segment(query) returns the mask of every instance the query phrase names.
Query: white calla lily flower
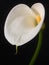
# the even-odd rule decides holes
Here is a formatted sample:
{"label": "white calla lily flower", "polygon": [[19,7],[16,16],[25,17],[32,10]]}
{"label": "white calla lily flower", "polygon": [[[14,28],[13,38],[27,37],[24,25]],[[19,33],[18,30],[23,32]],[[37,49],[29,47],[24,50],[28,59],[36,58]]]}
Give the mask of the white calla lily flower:
{"label": "white calla lily flower", "polygon": [[45,10],[44,6],[40,3],[35,3],[35,5],[34,3],[30,9],[27,5],[23,4],[16,5],[13,9],[12,7],[12,9],[9,13],[6,19],[4,27],[4,33],[5,37],[8,41],[10,43],[13,45],[21,46],[22,45],[30,41],[31,40],[37,35],[41,28],[44,20],[45,14]]}

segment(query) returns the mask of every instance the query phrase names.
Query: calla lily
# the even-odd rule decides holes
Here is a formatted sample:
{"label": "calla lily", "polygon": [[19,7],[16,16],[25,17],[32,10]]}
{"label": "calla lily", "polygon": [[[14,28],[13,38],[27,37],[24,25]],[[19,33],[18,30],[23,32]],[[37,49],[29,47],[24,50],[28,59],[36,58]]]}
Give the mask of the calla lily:
{"label": "calla lily", "polygon": [[33,4],[31,8],[24,4],[19,4],[12,8],[12,9],[9,13],[6,19],[4,27],[4,33],[5,37],[8,41],[10,43],[13,45],[21,46],[22,45],[30,41],[31,40],[37,35],[41,28],[44,20],[45,14],[45,10],[44,6],[40,3],[37,3]]}

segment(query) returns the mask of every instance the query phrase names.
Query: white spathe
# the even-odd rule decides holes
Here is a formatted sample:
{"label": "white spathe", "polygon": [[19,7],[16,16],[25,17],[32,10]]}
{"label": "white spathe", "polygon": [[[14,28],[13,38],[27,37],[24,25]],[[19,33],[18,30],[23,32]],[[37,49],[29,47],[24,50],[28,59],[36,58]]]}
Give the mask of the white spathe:
{"label": "white spathe", "polygon": [[[12,10],[9,13],[6,19],[6,21],[5,21],[5,25],[4,25],[4,35],[5,35],[5,37],[9,43],[11,43],[12,45],[16,45],[19,46],[24,44],[30,41],[30,40],[32,40],[38,33],[39,32],[42,26],[44,20],[44,17],[45,17],[45,9],[44,6],[41,3],[36,3],[32,5],[32,7],[30,8],[26,5],[25,4],[19,4],[19,5],[17,5],[14,8],[12,8]],[[40,14],[41,20],[40,23],[35,27],[29,29],[29,28],[26,28],[25,26],[23,26],[24,24],[23,22],[26,22],[26,18],[28,18],[29,19],[30,18],[31,19],[30,17],[36,17],[34,16],[33,7]],[[29,18],[28,17],[29,17]]]}

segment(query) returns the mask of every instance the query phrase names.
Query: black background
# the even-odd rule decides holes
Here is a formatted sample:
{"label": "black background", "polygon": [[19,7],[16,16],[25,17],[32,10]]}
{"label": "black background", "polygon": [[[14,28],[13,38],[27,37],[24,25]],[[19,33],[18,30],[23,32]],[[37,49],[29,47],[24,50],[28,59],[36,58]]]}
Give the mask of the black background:
{"label": "black background", "polygon": [[6,64],[4,65],[11,65],[9,64],[13,65],[11,64],[16,65],[28,65],[35,51],[37,44],[38,39],[38,35],[32,40],[26,44],[21,46],[21,48],[19,45],[19,49],[17,50],[19,50],[17,55],[14,53],[16,53],[15,46],[12,45],[5,39],[4,34],[4,24],[7,16],[9,12],[14,6],[18,4],[23,3],[29,6],[30,8],[31,6],[32,5],[37,2],[41,2],[44,6],[46,11],[45,12],[45,20],[44,21],[46,25],[46,27],[43,33],[43,40],[41,48],[38,56],[34,64],[35,65],[49,65],[49,41],[48,43],[49,39],[48,36],[49,38],[49,26],[48,21],[49,23],[48,16],[48,0],[0,0],[0,65]]}

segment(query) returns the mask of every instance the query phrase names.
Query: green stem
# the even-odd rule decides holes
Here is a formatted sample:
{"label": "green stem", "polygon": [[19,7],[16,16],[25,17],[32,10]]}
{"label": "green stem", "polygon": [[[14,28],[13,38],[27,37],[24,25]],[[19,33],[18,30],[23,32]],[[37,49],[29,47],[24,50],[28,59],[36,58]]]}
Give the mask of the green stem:
{"label": "green stem", "polygon": [[45,27],[45,23],[44,23],[39,34],[38,44],[34,54],[29,64],[29,65],[33,65],[39,53],[42,43],[42,41],[43,31]]}
{"label": "green stem", "polygon": [[18,52],[18,46],[16,46],[16,55]]}

